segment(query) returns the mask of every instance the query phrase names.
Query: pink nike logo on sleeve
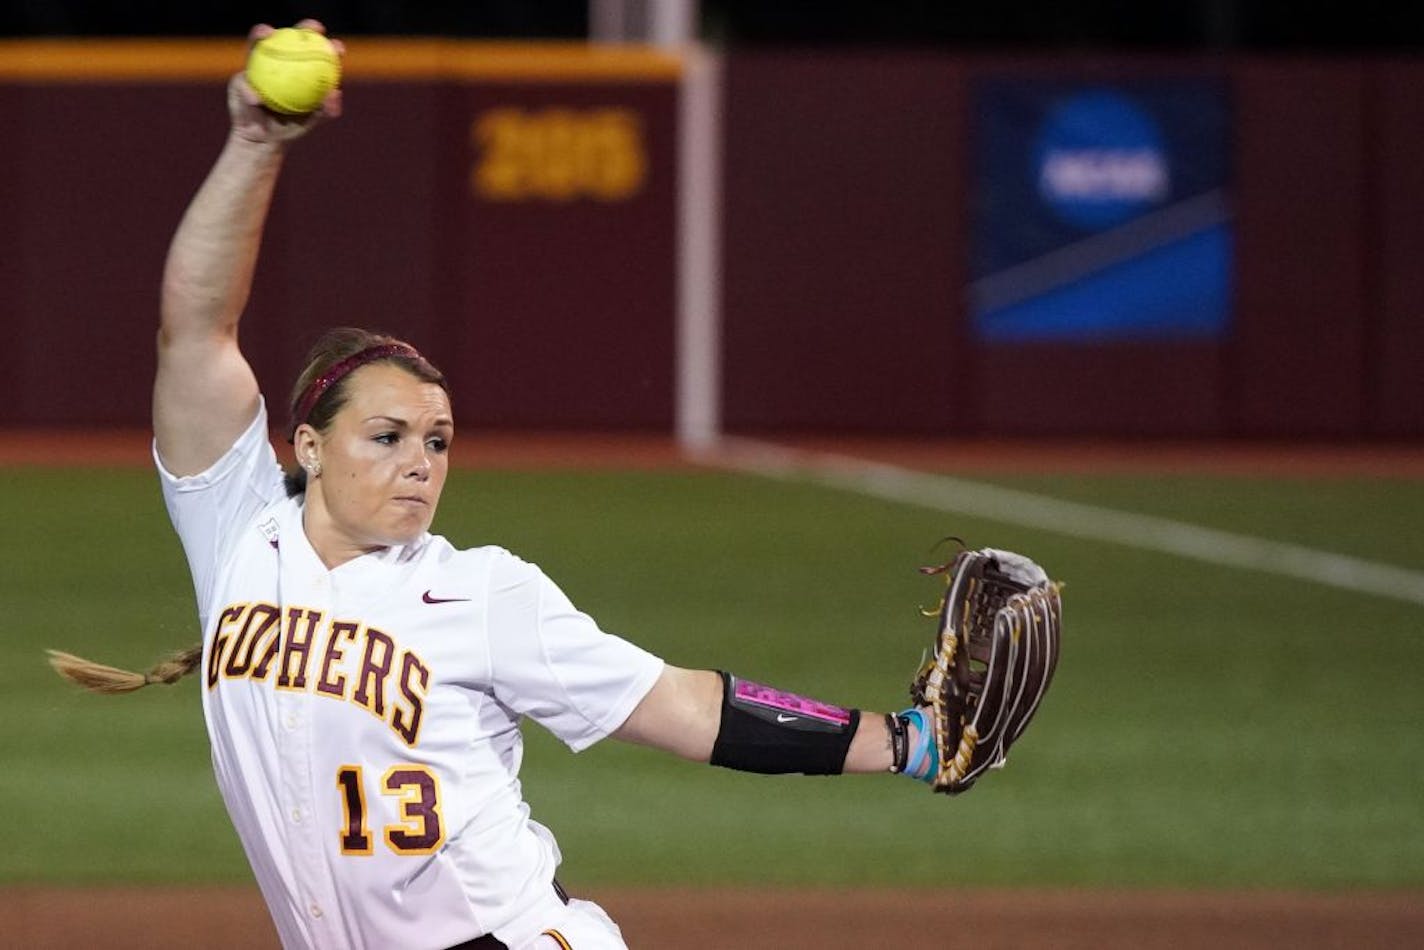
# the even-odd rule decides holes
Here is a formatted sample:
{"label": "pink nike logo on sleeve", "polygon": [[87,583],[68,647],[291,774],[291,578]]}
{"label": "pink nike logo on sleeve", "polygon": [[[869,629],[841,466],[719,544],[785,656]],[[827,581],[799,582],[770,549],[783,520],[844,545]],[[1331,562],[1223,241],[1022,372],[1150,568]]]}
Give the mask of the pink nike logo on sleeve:
{"label": "pink nike logo on sleeve", "polygon": [[438,604],[456,602],[468,602],[471,598],[439,598],[432,596],[431,591],[427,590],[422,596],[422,601],[427,604]]}

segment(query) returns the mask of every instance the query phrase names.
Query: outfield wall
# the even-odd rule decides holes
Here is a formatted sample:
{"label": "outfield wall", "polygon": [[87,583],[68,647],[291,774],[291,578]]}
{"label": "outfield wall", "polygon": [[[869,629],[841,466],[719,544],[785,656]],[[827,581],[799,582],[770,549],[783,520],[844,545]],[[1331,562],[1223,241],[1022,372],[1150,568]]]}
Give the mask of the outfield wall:
{"label": "outfield wall", "polygon": [[[477,426],[666,429],[672,422],[677,57],[641,50],[602,53],[563,46],[371,41],[355,44],[346,61],[348,114],[294,151],[279,185],[251,303],[242,325],[243,343],[279,416],[306,348],[320,329],[340,322],[392,329],[431,353],[455,380],[457,416]],[[159,282],[167,244],[184,208],[219,151],[226,128],[222,81],[242,55],[242,44],[215,42],[136,47],[132,44],[0,44],[0,216],[11,225],[0,232],[0,295],[14,371],[0,378],[0,423],[144,423],[147,419]]]}
{"label": "outfield wall", "polygon": [[[721,413],[729,430],[759,432],[1369,438],[1424,436],[1424,271],[1424,65],[1379,60],[986,58],[929,53],[737,52],[722,65]],[[317,328],[339,321],[393,327],[436,355],[455,379],[459,418],[483,428],[670,430],[676,406],[679,60],[647,50],[356,40],[347,61],[348,115],[295,152],[280,188],[243,339],[274,402]],[[0,298],[11,371],[0,375],[0,424],[145,423],[158,283],[168,238],[225,134],[220,82],[241,55],[240,43],[187,41],[155,44],[0,43]],[[975,82],[1006,75],[1131,85],[1164,77],[1210,77],[1228,88],[1233,118],[1230,200],[1234,238],[1230,324],[1218,339],[1008,343],[977,339],[968,315]]]}
{"label": "outfield wall", "polygon": [[[1424,66],[1376,61],[1048,59],[997,60],[928,55],[756,53],[731,57],[728,65],[725,355],[728,426],[758,429],[900,428],[962,433],[1356,437],[1424,435],[1424,270]],[[970,92],[975,80],[1007,74],[1126,85],[1166,77],[1216,77],[1227,82],[1233,110],[1234,313],[1223,339],[1206,341],[986,344],[972,338],[966,313],[972,135]]]}

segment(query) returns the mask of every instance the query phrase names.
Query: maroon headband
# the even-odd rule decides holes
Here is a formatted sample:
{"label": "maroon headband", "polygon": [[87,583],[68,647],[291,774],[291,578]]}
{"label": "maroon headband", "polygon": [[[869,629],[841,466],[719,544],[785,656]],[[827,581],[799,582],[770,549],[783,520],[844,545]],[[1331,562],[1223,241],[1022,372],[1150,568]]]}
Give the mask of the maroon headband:
{"label": "maroon headband", "polygon": [[368,363],[393,356],[403,356],[418,360],[422,358],[416,349],[404,343],[388,343],[368,347],[336,363],[309,385],[298,402],[294,414],[289,442],[294,438],[296,429],[305,422],[318,401],[335,384],[355,370]]}

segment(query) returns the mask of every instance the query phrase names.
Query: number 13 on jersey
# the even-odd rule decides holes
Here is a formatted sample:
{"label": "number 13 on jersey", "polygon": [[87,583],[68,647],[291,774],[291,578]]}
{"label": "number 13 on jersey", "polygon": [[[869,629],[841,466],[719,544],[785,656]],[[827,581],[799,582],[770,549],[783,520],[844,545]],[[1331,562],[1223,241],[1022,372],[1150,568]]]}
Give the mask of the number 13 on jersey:
{"label": "number 13 on jersey", "polygon": [[[378,787],[381,794],[398,798],[401,822],[383,828],[384,838],[389,850],[402,855],[426,855],[434,852],[444,843],[445,833],[439,807],[439,789],[437,777],[425,766],[405,764],[390,767],[379,780]],[[347,855],[369,855],[373,853],[373,837],[367,825],[367,810],[362,766],[344,765],[337,769],[336,784],[342,795],[344,827],[340,834],[341,853]]]}

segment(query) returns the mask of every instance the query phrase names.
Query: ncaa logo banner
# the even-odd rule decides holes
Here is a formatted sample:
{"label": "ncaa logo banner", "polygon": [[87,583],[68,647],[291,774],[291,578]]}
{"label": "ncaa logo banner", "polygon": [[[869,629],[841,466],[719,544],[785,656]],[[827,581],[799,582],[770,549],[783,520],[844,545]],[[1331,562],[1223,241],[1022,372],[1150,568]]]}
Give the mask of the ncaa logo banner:
{"label": "ncaa logo banner", "polygon": [[1229,194],[1229,108],[1224,84],[1211,80],[1178,80],[1095,85],[996,79],[976,84],[974,91],[975,139],[970,311],[976,337],[987,342],[1090,342],[1219,339],[1229,324],[1232,242]]}

